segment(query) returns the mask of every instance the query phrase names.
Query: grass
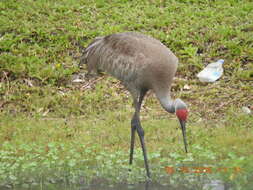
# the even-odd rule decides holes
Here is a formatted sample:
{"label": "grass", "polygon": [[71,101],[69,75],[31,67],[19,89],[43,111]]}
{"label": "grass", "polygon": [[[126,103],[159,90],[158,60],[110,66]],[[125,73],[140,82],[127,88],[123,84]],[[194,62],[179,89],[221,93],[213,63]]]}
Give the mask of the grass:
{"label": "grass", "polygon": [[[144,180],[144,173],[141,149],[137,151],[133,172],[128,175],[128,152],[130,137],[130,119],[133,112],[131,98],[118,81],[106,75],[77,84],[71,82],[72,75],[83,71],[78,67],[80,52],[94,37],[124,31],[136,31],[148,34],[160,40],[180,58],[180,65],[172,88],[173,96],[183,98],[190,107],[190,115],[187,130],[190,147],[190,154],[184,155],[181,133],[174,116],[166,114],[151,92],[146,99],[141,115],[145,132],[153,178],[159,180],[165,178],[164,183],[176,183],[182,174],[185,180],[197,174],[183,174],[178,172],[169,176],[164,169],[165,165],[177,168],[183,166],[195,166],[230,167],[229,172],[214,172],[208,177],[219,177],[236,186],[237,189],[250,189],[252,174],[253,122],[252,115],[246,115],[241,110],[241,106],[252,106],[253,48],[252,2],[247,0],[239,1],[234,0],[218,1],[197,0],[187,1],[125,1],[121,0],[101,1],[91,1],[65,0],[61,1],[3,0],[0,4],[0,126],[0,184],[5,185],[52,183],[62,180],[66,183],[81,183],[79,179],[85,179],[85,183],[95,177],[99,177],[128,182]],[[202,84],[196,79],[196,75],[206,64],[221,58],[225,59],[224,74],[220,80],[212,84]],[[243,171],[236,174],[232,171],[232,167],[241,167]],[[185,84],[189,86],[189,90],[184,89]]]}
{"label": "grass", "polygon": [[[130,131],[128,119],[131,114],[128,109],[118,112],[105,112],[99,119],[89,118],[70,118],[66,119],[28,118],[24,117],[20,118],[12,119],[6,117],[1,123],[1,132],[0,140],[3,142],[0,154],[1,156],[1,180],[3,184],[14,183],[14,184],[25,183],[38,184],[41,179],[54,183],[62,181],[66,183],[80,183],[80,179],[87,181],[97,177],[105,177],[115,181],[126,181],[131,182],[145,179],[142,154],[140,148],[136,151],[133,174],[128,175],[128,160],[129,136]],[[165,172],[164,167],[169,166],[179,170],[181,166],[191,167],[211,167],[213,172],[207,177],[212,177],[212,175],[221,175],[224,179],[236,183],[238,179],[250,178],[252,171],[252,135],[251,130],[252,122],[248,116],[240,115],[236,120],[238,125],[244,126],[238,130],[238,126],[234,125],[235,119],[226,124],[206,124],[202,122],[193,123],[189,123],[188,128],[188,139],[190,146],[190,152],[187,156],[184,152],[181,134],[176,121],[165,119],[159,119],[155,118],[143,119],[143,125],[145,126],[147,146],[149,151],[149,157],[153,174],[153,179],[158,180],[164,177],[168,181],[178,180],[179,171],[170,176]],[[219,168],[227,168],[228,172],[218,172]],[[248,181],[240,181],[239,185],[247,185]],[[243,170],[237,173],[234,171],[238,167]],[[184,174],[186,179],[193,174]],[[243,125],[248,121],[249,126]],[[141,147],[138,142],[136,147]],[[118,119],[115,121],[115,114]]]}

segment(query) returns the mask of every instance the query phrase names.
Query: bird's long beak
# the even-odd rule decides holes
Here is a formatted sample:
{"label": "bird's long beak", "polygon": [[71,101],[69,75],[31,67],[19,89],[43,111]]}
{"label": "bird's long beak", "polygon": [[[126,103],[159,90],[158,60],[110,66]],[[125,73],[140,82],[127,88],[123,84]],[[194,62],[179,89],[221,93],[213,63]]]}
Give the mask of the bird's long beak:
{"label": "bird's long beak", "polygon": [[188,152],[187,149],[186,133],[186,122],[182,120],[179,120],[180,122],[181,127],[183,136],[184,143],[186,154]]}

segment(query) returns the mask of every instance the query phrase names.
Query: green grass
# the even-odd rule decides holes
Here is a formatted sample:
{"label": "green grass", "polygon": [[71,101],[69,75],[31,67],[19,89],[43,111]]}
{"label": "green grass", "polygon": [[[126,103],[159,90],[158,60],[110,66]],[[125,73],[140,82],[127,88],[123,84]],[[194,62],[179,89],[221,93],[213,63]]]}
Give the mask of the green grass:
{"label": "green grass", "polygon": [[[247,115],[241,112],[241,106],[252,106],[253,50],[253,11],[252,1],[220,0],[212,1],[202,0],[180,1],[125,1],[121,0],[99,1],[91,1],[65,0],[61,1],[3,0],[0,3],[0,153],[0,185],[51,182],[79,183],[80,177],[88,181],[93,178],[100,177],[114,180],[139,181],[145,178],[141,149],[137,151],[135,166],[132,173],[128,174],[128,152],[130,137],[130,120],[133,112],[131,98],[118,81],[106,75],[77,85],[71,82],[72,75],[81,72],[87,72],[78,68],[79,59],[82,49],[97,36],[126,31],[138,31],[152,36],[160,40],[179,57],[180,65],[172,89],[174,97],[179,97],[185,100],[189,106],[190,112],[187,130],[190,147],[190,154],[186,155],[183,151],[181,132],[173,115],[168,115],[161,107],[151,92],[147,95],[141,115],[145,132],[153,178],[159,181],[165,177],[165,183],[175,183],[181,175],[186,179],[197,174],[165,174],[164,166],[181,166],[208,165],[214,167],[241,167],[244,172],[237,174],[231,172],[216,172],[208,176],[222,178],[240,189],[248,189],[252,178],[253,122],[252,115]],[[201,84],[195,76],[208,63],[221,58],[225,59],[224,74],[220,80],[213,84]],[[190,86],[189,91],[183,88],[186,84]]]}
{"label": "green grass", "polygon": [[[131,182],[145,179],[145,174],[142,155],[138,141],[133,168],[133,172],[129,176],[128,169],[128,152],[130,137],[130,131],[128,118],[132,115],[129,110],[122,108],[123,111],[113,112],[106,112],[96,119],[94,117],[61,119],[57,118],[30,118],[22,117],[16,118],[6,117],[1,122],[1,130],[0,141],[3,142],[0,153],[1,159],[0,169],[1,173],[1,180],[3,184],[14,183],[14,184],[25,183],[39,184],[41,179],[51,182],[69,181],[72,183],[79,183],[80,179],[88,180],[99,177],[107,178],[113,181],[126,181]],[[176,121],[172,119],[169,122],[168,118],[151,118],[143,119],[143,126],[145,126],[146,138],[153,179],[158,180],[165,177],[164,181],[172,183],[174,178],[178,183],[179,176],[184,175],[184,180],[197,174],[183,174],[179,172],[170,175],[165,172],[164,167],[169,166],[179,170],[181,166],[194,167],[211,167],[213,172],[207,176],[211,178],[217,175],[233,183],[238,183],[241,185],[248,185],[248,178],[252,177],[253,142],[252,137],[252,119],[248,116],[240,115],[230,121],[228,117],[225,122],[210,124],[204,122],[188,123],[188,129],[189,155],[185,154],[180,130]],[[218,168],[227,168],[228,172],[218,172]],[[242,168],[242,172],[234,173],[236,167]],[[148,117],[147,112],[143,116]]]}

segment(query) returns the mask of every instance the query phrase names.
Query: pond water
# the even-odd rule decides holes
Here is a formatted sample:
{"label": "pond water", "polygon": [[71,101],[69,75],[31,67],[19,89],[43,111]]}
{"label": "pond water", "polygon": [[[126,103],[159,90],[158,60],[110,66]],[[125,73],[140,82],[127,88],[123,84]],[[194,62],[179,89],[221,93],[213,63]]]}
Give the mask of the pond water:
{"label": "pond water", "polygon": [[[103,180],[94,180],[90,185],[86,185],[72,186],[64,184],[53,184],[41,185],[43,184],[31,185],[33,184],[28,185],[28,184],[20,186],[14,187],[0,187],[0,190],[11,190],[9,189],[16,190],[198,190],[196,189],[201,190],[199,186],[193,187],[188,187],[181,185],[176,186],[178,187],[173,187],[169,185],[162,185],[156,182],[147,181],[145,182],[134,184],[119,183],[115,184],[110,184]],[[204,184],[203,183],[202,190],[230,190],[222,181],[218,180],[213,180],[209,182]]]}

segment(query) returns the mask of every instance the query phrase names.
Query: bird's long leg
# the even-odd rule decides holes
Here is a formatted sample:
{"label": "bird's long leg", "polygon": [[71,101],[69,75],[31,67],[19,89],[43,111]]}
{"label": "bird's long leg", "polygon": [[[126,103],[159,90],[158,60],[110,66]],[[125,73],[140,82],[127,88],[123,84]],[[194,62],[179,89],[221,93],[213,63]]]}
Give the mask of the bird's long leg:
{"label": "bird's long leg", "polygon": [[139,120],[137,125],[136,127],[138,135],[140,139],[142,149],[144,158],[145,166],[147,175],[150,179],[150,174],[149,169],[147,156],[145,143],[144,138],[144,131],[141,125],[140,120]]}
{"label": "bird's long leg", "polygon": [[147,91],[145,90],[144,90],[140,92],[139,97],[139,102],[138,100],[138,96],[136,97],[133,95],[134,102],[135,112],[131,121],[131,138],[130,153],[130,157],[129,164],[131,165],[133,160],[134,146],[135,140],[135,136],[136,126],[139,120],[139,115],[141,107],[142,102]]}
{"label": "bird's long leg", "polygon": [[144,158],[145,166],[148,178],[150,175],[148,163],[147,157],[145,144],[144,137],[144,131],[141,125],[140,120],[140,115],[139,115],[141,107],[142,102],[147,91],[148,90],[141,90],[139,98],[139,101],[134,101],[135,105],[135,111],[134,115],[132,119],[131,126],[132,127],[131,132],[131,140],[130,155],[130,159],[129,163],[132,164],[134,147],[135,133],[136,129],[138,134],[138,135],[140,139],[142,149]]}
{"label": "bird's long leg", "polygon": [[[134,115],[131,121],[131,137],[130,152],[130,156],[129,163],[131,166],[133,159],[134,147],[135,139],[135,135],[136,127],[135,123],[136,113],[134,113]],[[136,101],[138,100],[134,100],[134,104],[135,108],[138,102]]]}

